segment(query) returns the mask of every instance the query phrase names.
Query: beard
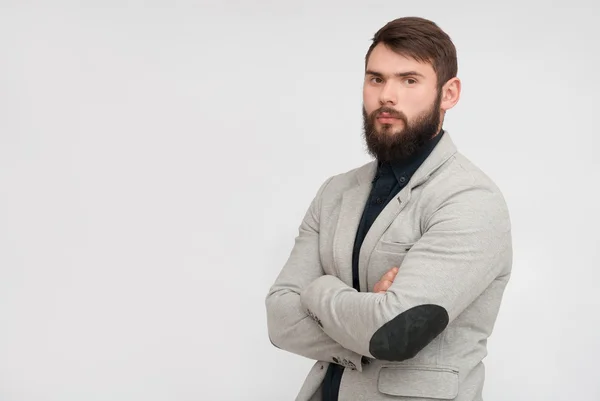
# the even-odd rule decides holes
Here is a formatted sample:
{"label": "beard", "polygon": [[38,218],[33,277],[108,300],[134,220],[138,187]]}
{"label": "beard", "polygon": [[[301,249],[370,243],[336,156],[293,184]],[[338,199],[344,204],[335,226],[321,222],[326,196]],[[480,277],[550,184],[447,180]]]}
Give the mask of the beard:
{"label": "beard", "polygon": [[[441,100],[441,90],[430,109],[418,116],[409,124],[405,114],[392,108],[384,106],[368,115],[363,105],[363,120],[364,136],[369,154],[381,162],[403,162],[418,154],[427,147],[428,143],[437,133],[441,120],[440,110]],[[395,129],[392,124],[382,124],[379,132],[376,127],[376,119],[379,114],[384,112],[395,118],[402,120],[405,128]]]}

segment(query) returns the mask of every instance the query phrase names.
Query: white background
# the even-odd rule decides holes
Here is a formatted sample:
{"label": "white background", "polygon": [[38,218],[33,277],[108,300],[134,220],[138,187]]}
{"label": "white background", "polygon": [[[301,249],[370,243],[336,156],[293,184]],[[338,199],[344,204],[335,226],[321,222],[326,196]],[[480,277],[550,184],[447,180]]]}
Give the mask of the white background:
{"label": "white background", "polygon": [[289,254],[301,219],[319,185],[328,177],[369,162],[361,137],[363,60],[373,34],[385,23],[400,16],[417,15],[432,19],[450,34],[457,47],[463,92],[459,105],[449,112],[445,124],[460,150],[498,183],[509,203],[514,231],[514,270],[488,350],[485,401],[600,401],[598,362],[600,355],[600,300],[598,113],[600,86],[599,3],[594,1],[535,2],[295,1],[116,2],[0,1],[0,401],[84,401],[293,400],[313,361],[273,348],[267,337],[264,297]]}

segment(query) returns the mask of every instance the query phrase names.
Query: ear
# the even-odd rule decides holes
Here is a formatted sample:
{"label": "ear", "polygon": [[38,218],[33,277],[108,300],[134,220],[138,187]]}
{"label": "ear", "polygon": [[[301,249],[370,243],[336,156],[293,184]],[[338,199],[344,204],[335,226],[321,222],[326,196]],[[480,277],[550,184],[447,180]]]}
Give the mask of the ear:
{"label": "ear", "polygon": [[440,108],[444,111],[448,110],[455,106],[459,100],[460,96],[461,88],[461,82],[459,78],[455,77],[445,83],[442,88],[442,95]]}

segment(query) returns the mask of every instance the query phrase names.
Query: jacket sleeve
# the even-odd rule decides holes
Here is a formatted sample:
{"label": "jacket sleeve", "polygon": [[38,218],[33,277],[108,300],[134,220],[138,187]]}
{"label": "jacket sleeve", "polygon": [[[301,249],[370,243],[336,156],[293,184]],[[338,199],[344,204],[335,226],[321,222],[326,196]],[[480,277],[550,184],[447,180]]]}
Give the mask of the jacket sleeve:
{"label": "jacket sleeve", "polygon": [[321,276],[305,288],[301,296],[303,307],[319,317],[325,333],[345,347],[366,356],[389,361],[402,361],[413,357],[439,334],[500,275],[510,272],[512,260],[511,230],[508,212],[501,192],[477,186],[456,190],[442,199],[425,224],[422,237],[416,242],[405,256],[394,281],[386,293],[361,293],[332,276]]}
{"label": "jacket sleeve", "polygon": [[362,356],[343,347],[323,332],[320,322],[315,315],[303,308],[300,301],[300,293],[312,282],[325,274],[320,261],[319,244],[319,219],[320,197],[331,178],[320,187],[316,196],[313,200],[299,228],[299,233],[295,240],[295,244],[288,259],[268,292],[266,299],[267,323],[270,341],[279,348],[310,359],[335,363],[362,372]]}

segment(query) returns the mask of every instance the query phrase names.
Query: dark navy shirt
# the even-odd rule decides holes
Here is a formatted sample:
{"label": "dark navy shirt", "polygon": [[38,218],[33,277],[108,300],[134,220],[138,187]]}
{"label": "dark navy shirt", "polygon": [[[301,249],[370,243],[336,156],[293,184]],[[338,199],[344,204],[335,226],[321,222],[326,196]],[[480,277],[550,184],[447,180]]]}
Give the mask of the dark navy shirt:
{"label": "dark navy shirt", "polygon": [[[426,148],[406,161],[399,163],[378,163],[377,171],[372,182],[371,191],[366,203],[356,235],[353,251],[352,261],[353,287],[359,291],[358,264],[360,248],[366,235],[374,221],[384,208],[402,189],[408,183],[412,176],[430,154],[444,134],[443,130],[431,140]],[[338,364],[330,363],[323,382],[323,401],[338,401],[339,388],[344,368]]]}

